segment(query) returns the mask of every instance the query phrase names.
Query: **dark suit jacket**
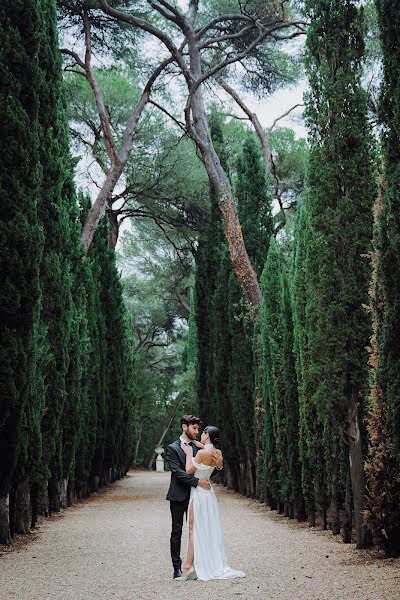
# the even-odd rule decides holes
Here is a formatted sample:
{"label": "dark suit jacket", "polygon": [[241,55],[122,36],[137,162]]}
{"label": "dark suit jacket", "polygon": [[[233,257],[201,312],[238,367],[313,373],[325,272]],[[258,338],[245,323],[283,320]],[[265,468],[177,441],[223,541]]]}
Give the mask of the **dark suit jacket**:
{"label": "dark suit jacket", "polygon": [[[166,450],[166,460],[168,461],[171,471],[171,480],[169,489],[167,494],[166,499],[170,501],[177,501],[182,502],[187,500],[189,496],[191,487],[196,487],[199,481],[195,476],[187,474],[185,469],[186,463],[186,456],[181,447],[180,446],[181,442],[180,438],[169,445]],[[193,445],[193,456],[196,456],[198,450],[197,446]]]}

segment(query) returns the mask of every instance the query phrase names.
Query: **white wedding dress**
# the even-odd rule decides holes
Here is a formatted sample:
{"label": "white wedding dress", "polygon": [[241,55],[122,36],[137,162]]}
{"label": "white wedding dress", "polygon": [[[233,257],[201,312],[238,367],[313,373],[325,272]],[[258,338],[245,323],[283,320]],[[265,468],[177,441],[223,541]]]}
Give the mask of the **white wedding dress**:
{"label": "white wedding dress", "polygon": [[[246,576],[244,572],[230,568],[226,555],[218,501],[214,490],[205,490],[199,486],[191,488],[189,508],[193,502],[194,523],[193,528],[194,568],[198,579],[206,581],[214,579],[229,579]],[[197,463],[193,457],[193,464],[196,468],[194,476],[200,479],[205,479],[209,480],[214,468],[203,464]]]}

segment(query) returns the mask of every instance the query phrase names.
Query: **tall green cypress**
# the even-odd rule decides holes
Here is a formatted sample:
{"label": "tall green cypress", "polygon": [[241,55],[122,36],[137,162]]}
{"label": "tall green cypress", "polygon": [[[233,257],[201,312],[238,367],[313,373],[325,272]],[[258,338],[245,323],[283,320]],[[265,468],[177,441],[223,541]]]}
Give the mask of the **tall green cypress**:
{"label": "tall green cypress", "polygon": [[266,179],[265,168],[259,147],[254,135],[248,134],[244,142],[242,151],[238,158],[236,195],[238,203],[238,213],[247,250],[258,276],[261,274],[268,250],[270,237],[273,231],[273,222],[271,208],[271,197],[268,191],[268,184]]}
{"label": "tall green cypress", "polygon": [[380,104],[380,117],[385,126],[384,135],[384,150],[387,186],[381,218],[382,239],[380,251],[380,275],[384,290],[385,314],[379,352],[382,361],[381,370],[381,379],[382,393],[387,397],[390,425],[393,431],[393,437],[396,448],[400,453],[400,375],[399,371],[400,357],[399,341],[400,327],[399,323],[400,299],[398,276],[400,268],[400,141],[399,137],[400,115],[400,51],[398,41],[400,18],[398,6],[385,0],[376,0],[378,12],[383,53],[384,76]]}
{"label": "tall green cypress", "polygon": [[263,296],[261,308],[261,336],[264,362],[263,369],[265,380],[264,388],[265,398],[265,433],[266,447],[265,454],[266,468],[264,481],[273,505],[290,517],[300,520],[304,519],[304,511],[301,487],[301,477],[298,447],[299,441],[298,430],[299,412],[297,388],[293,350],[293,328],[290,297],[284,262],[277,242],[272,237],[261,281]]}
{"label": "tall green cypress", "polygon": [[[229,281],[229,316],[231,340],[231,361],[229,373],[229,391],[240,441],[239,464],[244,475],[239,478],[244,487],[242,491],[253,497],[256,493],[256,476],[257,466],[256,437],[257,421],[255,417],[256,397],[257,392],[255,363],[258,354],[254,352],[254,325],[249,316],[247,308],[236,277],[232,272]],[[237,161],[237,178],[236,193],[239,217],[249,257],[256,271],[260,275],[268,250],[269,241],[273,230],[273,223],[271,209],[271,197],[269,193],[261,151],[253,135],[248,133]]]}
{"label": "tall green cypress", "polygon": [[307,292],[307,279],[305,267],[305,259],[307,232],[307,214],[304,198],[297,209],[291,277],[292,289],[293,325],[294,339],[293,344],[299,401],[299,451],[301,466],[301,473],[302,491],[305,503],[305,508],[310,526],[315,526],[315,513],[316,507],[314,489],[314,477],[317,459],[315,446],[317,437],[315,408],[312,403],[307,387],[309,380],[306,376],[306,371],[309,361],[307,330],[305,326],[306,320]]}
{"label": "tall green cypress", "polygon": [[41,294],[39,276],[39,268],[43,245],[43,233],[37,213],[41,195],[42,172],[39,161],[40,134],[39,119],[39,98],[36,92],[39,74],[38,48],[40,43],[40,15],[36,1],[28,0],[22,4],[6,0],[0,6],[0,122],[2,145],[8,150],[3,153],[0,169],[0,268],[2,275],[0,298],[1,313],[0,372],[1,399],[0,410],[0,543],[8,543],[10,539],[10,508],[11,512],[11,534],[14,528],[13,517],[14,509],[10,496],[13,484],[20,477],[16,470],[17,459],[24,466],[27,462],[27,451],[30,443],[35,442],[34,450],[40,457],[41,445],[39,424],[43,408],[43,391],[38,367],[41,329],[39,324]]}
{"label": "tall green cypress", "polygon": [[67,375],[69,370],[71,333],[73,314],[72,286],[73,282],[71,263],[73,244],[71,211],[75,212],[75,199],[72,162],[69,152],[69,143],[61,76],[61,58],[58,48],[55,1],[43,0],[41,4],[42,10],[42,40],[39,52],[39,60],[41,67],[41,81],[39,86],[40,102],[41,148],[40,160],[43,166],[43,186],[39,214],[45,233],[45,245],[41,269],[41,282],[43,294],[42,320],[47,330],[47,344],[49,348],[49,357],[44,369],[46,389],[46,408],[42,423],[44,468],[48,470],[44,475],[43,489],[45,494],[47,486],[50,510],[57,510],[61,503],[65,504],[66,475],[62,460],[63,438],[63,413],[67,398]]}
{"label": "tall green cypress", "polygon": [[287,451],[284,439],[284,418],[283,387],[281,379],[283,361],[281,344],[277,343],[273,337],[275,333],[278,339],[282,336],[281,323],[279,319],[280,302],[278,251],[274,240],[270,246],[261,279],[261,285],[263,300],[260,309],[260,325],[263,372],[264,436],[264,478],[265,500],[273,510],[277,508],[282,513],[284,499],[286,495],[285,488],[288,477],[284,458]]}
{"label": "tall green cypress", "polygon": [[[354,504],[357,548],[368,544],[362,517],[365,488],[363,464],[363,443],[366,437],[363,427],[367,356],[366,351],[370,333],[370,319],[363,305],[368,301],[369,265],[364,255],[370,250],[372,233],[372,205],[375,195],[374,167],[371,150],[373,145],[367,121],[366,95],[360,84],[362,58],[364,49],[362,12],[349,0],[307,0],[305,8],[311,24],[308,32],[306,65],[310,83],[306,112],[311,147],[307,178],[308,184],[307,212],[308,218],[305,263],[307,290],[306,318],[308,362],[305,366],[305,388],[310,395],[310,404],[315,407],[319,447],[317,470],[314,474],[316,503],[321,515],[322,526],[326,527],[329,507],[336,516],[342,500],[346,471],[350,471]],[[346,447],[351,457],[350,464],[345,463]]]}
{"label": "tall green cypress", "polygon": [[400,511],[399,507],[400,487],[400,375],[399,326],[400,304],[399,282],[400,268],[400,141],[399,136],[400,114],[400,51],[398,41],[400,26],[400,14],[396,4],[385,0],[376,0],[382,44],[384,73],[380,103],[380,117],[385,126],[383,142],[385,175],[385,184],[376,206],[375,251],[372,256],[373,272],[371,291],[371,305],[374,327],[370,362],[372,367],[371,406],[368,427],[370,438],[369,459],[366,466],[368,478],[368,496],[366,517],[367,523],[377,542],[389,556],[400,556]]}
{"label": "tall green cypress", "polygon": [[[197,330],[197,341],[198,345],[196,379],[197,398],[200,414],[203,420],[216,419],[215,404],[219,402],[215,397],[213,366],[214,362],[211,358],[213,354],[215,324],[219,317],[219,306],[214,306],[213,299],[216,287],[216,279],[219,262],[219,252],[220,244],[224,242],[224,237],[219,209],[215,192],[210,184],[210,209],[208,218],[199,236],[199,244],[196,256],[196,268],[194,298]],[[210,127],[212,137],[222,161],[226,159],[224,150],[222,128],[219,115],[212,113],[210,120]]]}
{"label": "tall green cypress", "polygon": [[241,289],[235,273],[231,271],[228,282],[228,307],[230,340],[231,350],[229,363],[228,395],[232,408],[232,414],[234,421],[235,435],[238,441],[238,450],[236,458],[239,468],[239,488],[240,492],[249,496],[255,496],[255,466],[254,421],[254,376],[253,353],[253,332],[254,328],[242,295]]}

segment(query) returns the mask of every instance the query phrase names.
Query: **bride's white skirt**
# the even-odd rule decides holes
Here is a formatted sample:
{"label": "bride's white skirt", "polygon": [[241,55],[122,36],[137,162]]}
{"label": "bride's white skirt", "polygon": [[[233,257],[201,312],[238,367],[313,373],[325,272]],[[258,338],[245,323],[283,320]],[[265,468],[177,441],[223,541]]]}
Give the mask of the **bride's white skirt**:
{"label": "bride's white skirt", "polygon": [[201,580],[222,579],[228,579],[240,577],[245,577],[245,573],[239,570],[235,570],[230,567],[227,560],[218,502],[214,490],[207,491],[199,487],[192,487],[189,506],[193,503],[194,515],[193,540],[194,546],[194,565],[197,577]]}

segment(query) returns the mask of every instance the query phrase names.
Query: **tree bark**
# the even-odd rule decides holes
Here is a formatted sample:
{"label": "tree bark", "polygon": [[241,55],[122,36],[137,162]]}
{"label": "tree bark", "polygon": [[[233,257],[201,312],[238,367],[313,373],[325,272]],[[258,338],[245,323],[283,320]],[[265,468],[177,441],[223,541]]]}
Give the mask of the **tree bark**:
{"label": "tree bark", "polygon": [[308,512],[308,523],[309,527],[315,527],[316,520],[315,519],[315,510],[314,508],[310,508]]}
{"label": "tree bark", "polygon": [[15,492],[15,502],[14,525],[14,531],[17,533],[29,533],[32,519],[31,508],[30,487],[30,483],[28,479],[25,479],[17,484]]}
{"label": "tree bark", "polygon": [[88,214],[81,233],[81,242],[87,253],[99,222],[105,210],[107,203],[111,196],[129,158],[132,149],[133,139],[138,123],[145,107],[148,103],[153,85],[166,66],[173,61],[172,57],[163,61],[150,77],[144,89],[140,99],[134,110],[128,120],[123,136],[123,140],[121,148],[114,156],[110,170],[97,197]]}
{"label": "tree bark", "polygon": [[333,442],[332,457],[333,461],[332,480],[331,490],[332,500],[332,522],[331,529],[334,534],[339,534],[340,532],[339,500],[339,482],[338,471],[339,467],[338,462],[338,440],[336,435]]}
{"label": "tree bark", "polygon": [[367,548],[370,544],[370,539],[363,517],[362,511],[364,510],[365,488],[365,483],[364,464],[362,452],[358,412],[358,405],[357,394],[355,390],[350,390],[348,401],[348,425],[349,447],[349,456],[350,472],[354,509],[354,515],[356,531],[356,548]]}
{"label": "tree bark", "polygon": [[[240,224],[237,213],[232,190],[228,177],[222,166],[214,147],[208,127],[208,123],[200,86],[194,84],[201,79],[201,59],[200,52],[192,23],[186,18],[184,30],[188,45],[190,62],[190,70],[194,83],[189,86],[189,97],[185,113],[188,130],[197,144],[210,181],[218,197],[218,204],[222,214],[232,265],[238,279],[244,297],[250,309],[251,316],[254,320],[261,301],[261,292],[257,277],[247,253]],[[192,127],[191,112],[193,116],[194,125]]]}
{"label": "tree bark", "polygon": [[9,516],[9,503],[10,499],[9,494],[5,494],[0,496],[0,543],[7,544],[11,543],[10,529]]}
{"label": "tree bark", "polygon": [[351,482],[349,460],[348,452],[346,452],[347,456],[346,484],[345,509],[342,538],[344,543],[351,543],[352,537],[352,495]]}
{"label": "tree bark", "polygon": [[255,483],[253,477],[252,458],[250,454],[250,450],[248,446],[246,448],[246,462],[247,482],[247,486],[246,495],[249,497],[254,498],[255,494]]}

